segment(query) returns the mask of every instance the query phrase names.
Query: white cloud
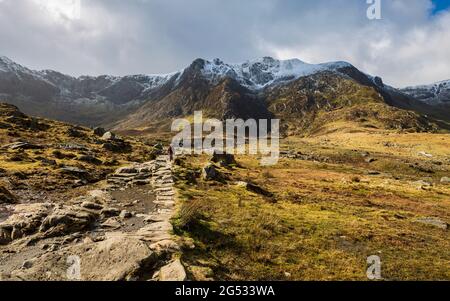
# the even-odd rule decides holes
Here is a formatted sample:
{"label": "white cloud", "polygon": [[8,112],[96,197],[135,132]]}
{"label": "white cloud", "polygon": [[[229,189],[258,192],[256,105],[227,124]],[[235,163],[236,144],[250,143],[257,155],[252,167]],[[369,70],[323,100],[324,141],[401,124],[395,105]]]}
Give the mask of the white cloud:
{"label": "white cloud", "polygon": [[[81,18],[76,17],[69,0],[2,0],[0,6],[0,53],[33,68],[50,68],[72,74],[122,74],[170,72],[184,67],[197,57],[213,58],[219,57],[232,63],[270,54],[280,58],[297,58],[311,62],[319,62],[335,60],[347,60],[368,73],[382,76],[387,83],[398,86],[432,82],[450,78],[450,13],[444,13],[434,17],[430,17],[431,0],[383,0],[382,21],[371,21],[366,18],[366,0],[248,0],[244,1],[238,0],[134,0],[130,1],[112,0],[81,0]],[[47,9],[41,9],[45,1]]]}

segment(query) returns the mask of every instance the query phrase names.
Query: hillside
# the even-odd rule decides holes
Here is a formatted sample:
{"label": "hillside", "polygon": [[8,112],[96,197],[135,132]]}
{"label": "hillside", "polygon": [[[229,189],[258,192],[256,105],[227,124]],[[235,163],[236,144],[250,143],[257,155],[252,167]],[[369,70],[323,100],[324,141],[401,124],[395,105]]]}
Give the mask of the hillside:
{"label": "hillside", "polygon": [[[24,114],[12,105],[0,103],[0,172],[3,186],[13,191],[19,198],[24,197],[29,202],[40,201],[42,197],[51,198],[77,188],[81,189],[85,186],[102,180],[117,167],[131,161],[144,161],[151,158],[152,147],[134,138],[102,137],[105,132],[100,129],[95,130],[46,119],[32,118]],[[71,193],[76,194],[76,189]]]}
{"label": "hillside", "polygon": [[[33,71],[4,57],[0,57],[0,96],[8,102],[16,105],[26,113],[83,125],[104,125],[123,132],[133,130],[145,132],[168,131],[172,118],[189,117],[197,110],[202,110],[206,116],[222,119],[233,118],[255,119],[277,117],[289,120],[283,127],[290,128],[300,125],[299,130],[309,132],[301,123],[310,124],[316,115],[332,110],[372,103],[383,103],[387,106],[378,106],[386,113],[377,126],[402,128],[421,131],[435,128],[433,119],[437,119],[438,127],[448,127],[449,117],[447,107],[441,104],[426,103],[384,84],[381,78],[368,76],[347,62],[334,62],[319,64],[309,64],[296,59],[288,60],[278,60],[268,57],[237,64],[228,64],[218,59],[211,61],[198,59],[181,71],[164,75],[100,76],[96,77],[84,76],[76,78],[53,71]],[[417,119],[400,125],[385,118],[390,115],[402,114],[394,108],[392,114],[388,113],[392,107],[415,112],[419,115],[409,113],[400,119]],[[364,115],[374,115],[369,111]],[[419,116],[426,114],[429,118]]]}

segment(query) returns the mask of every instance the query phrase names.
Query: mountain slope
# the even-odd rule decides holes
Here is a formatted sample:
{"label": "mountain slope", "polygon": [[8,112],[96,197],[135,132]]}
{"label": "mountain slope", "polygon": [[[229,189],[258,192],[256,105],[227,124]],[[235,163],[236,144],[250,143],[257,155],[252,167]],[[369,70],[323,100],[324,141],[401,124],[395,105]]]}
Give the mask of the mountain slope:
{"label": "mountain slope", "polygon": [[445,104],[450,104],[450,80],[446,80],[448,81],[443,81],[429,85],[424,85],[418,86],[408,87],[401,89],[401,91],[415,98],[424,102],[432,105]]}
{"label": "mountain slope", "polygon": [[19,107],[27,114],[87,125],[98,125],[110,123],[127,114],[137,107],[146,99],[151,96],[152,92],[170,80],[176,74],[160,75],[137,75],[121,77],[105,76],[94,77],[84,76],[76,78],[51,70],[33,71],[18,64],[5,57],[0,57],[0,98]]}
{"label": "mountain slope", "polygon": [[[151,130],[168,129],[172,118],[189,117],[197,110],[201,110],[205,115],[223,120],[230,118],[256,119],[277,117],[282,120],[282,130],[286,133],[312,132],[315,126],[314,122],[325,113],[345,108],[364,107],[365,113],[360,112],[356,115],[371,116],[375,124],[371,126],[389,129],[400,129],[416,131],[435,131],[437,127],[432,121],[406,110],[413,110],[426,105],[407,96],[392,88],[385,86],[380,78],[366,75],[348,63],[340,62],[312,65],[297,60],[279,61],[269,58],[263,59],[238,65],[229,65],[217,60],[211,62],[199,59],[185,69],[168,94],[150,100],[136,111],[116,125],[116,129],[121,130],[136,128]],[[354,114],[342,111],[348,117],[340,119],[350,120]],[[356,122],[364,118],[355,117]]]}
{"label": "mountain slope", "polygon": [[[321,64],[309,64],[296,59],[288,60],[278,60],[268,57],[245,62],[241,64],[227,64],[218,59],[211,61],[198,59],[182,71],[165,75],[138,75],[118,77],[104,75],[96,77],[83,76],[76,78],[51,70],[33,71],[13,62],[5,57],[0,57],[0,98],[19,107],[26,113],[86,125],[106,125],[119,130],[140,129],[155,130],[168,129],[173,118],[188,117],[198,110],[202,110],[205,116],[221,119],[235,118],[256,119],[277,117],[290,121],[289,127],[297,127],[305,131],[304,125],[311,125],[319,113],[370,103],[382,103],[384,109],[389,110],[393,107],[429,115],[430,117],[442,120],[441,125],[446,126],[445,121],[450,121],[449,110],[422,102],[409,95],[384,84],[381,78],[369,76],[347,62],[333,62]],[[416,130],[426,130],[433,128],[422,122],[411,122]],[[414,116],[424,122],[426,117]],[[384,127],[392,128],[392,123]]]}

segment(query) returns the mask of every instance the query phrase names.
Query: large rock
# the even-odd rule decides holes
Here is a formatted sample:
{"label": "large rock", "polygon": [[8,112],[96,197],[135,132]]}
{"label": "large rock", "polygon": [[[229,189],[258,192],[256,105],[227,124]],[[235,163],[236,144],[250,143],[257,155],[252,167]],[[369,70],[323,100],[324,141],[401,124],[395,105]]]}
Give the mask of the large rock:
{"label": "large rock", "polygon": [[20,204],[15,206],[13,214],[8,219],[2,223],[0,223],[0,245],[5,245],[17,239],[23,238],[23,237],[37,233],[43,221],[48,215],[51,210],[53,210],[54,206],[50,204]]}
{"label": "large rock", "polygon": [[450,177],[445,177],[441,178],[440,182],[444,184],[450,184]]}
{"label": "large rock", "polygon": [[103,134],[102,139],[105,140],[112,140],[116,139],[116,137],[114,133],[110,132],[107,132]]}
{"label": "large rock", "polygon": [[101,165],[103,162],[94,156],[90,155],[82,155],[77,159],[80,161],[88,163],[95,165]]}
{"label": "large rock", "polygon": [[131,144],[123,140],[119,139],[113,139],[115,140],[110,140],[104,143],[102,146],[104,149],[115,153],[124,153],[131,152],[132,149]]}
{"label": "large rock", "polygon": [[220,153],[216,151],[214,151],[213,155],[210,161],[215,163],[219,163],[220,165],[225,166],[236,165],[237,163],[235,159],[234,155],[229,154],[225,153]]}
{"label": "large rock", "polygon": [[223,176],[218,169],[214,164],[207,164],[202,170],[202,178],[207,181],[223,181]]}
{"label": "large rock", "polygon": [[110,281],[139,280],[145,270],[151,269],[158,259],[156,253],[150,250],[146,244],[135,238],[129,237],[124,233],[109,233],[104,241],[96,242],[89,241],[84,243],[66,248],[56,252],[46,254],[36,259],[29,265],[27,269],[19,269],[11,273],[11,278],[17,278],[34,281],[72,280],[93,281]]}
{"label": "large rock", "polygon": [[99,218],[99,213],[79,206],[63,206],[58,208],[51,204],[25,204],[23,205],[17,205],[13,214],[7,220],[0,224],[0,244],[7,244],[15,240],[36,234],[41,238],[64,236],[70,234],[90,229]]}
{"label": "large rock", "polygon": [[182,265],[180,260],[178,259],[174,261],[167,265],[162,267],[159,272],[159,277],[158,277],[160,281],[185,281],[187,278],[186,272],[183,265]]}
{"label": "large rock", "polygon": [[4,186],[0,185],[0,204],[4,203],[9,204],[14,204],[18,202],[17,197],[7,190]]}
{"label": "large rock", "polygon": [[273,197],[273,193],[255,184],[246,182],[237,182],[237,185],[244,188],[249,191],[254,193],[262,195],[268,197]]}
{"label": "large rock", "polygon": [[101,127],[98,127],[93,130],[94,135],[101,137],[106,133],[105,129]]}

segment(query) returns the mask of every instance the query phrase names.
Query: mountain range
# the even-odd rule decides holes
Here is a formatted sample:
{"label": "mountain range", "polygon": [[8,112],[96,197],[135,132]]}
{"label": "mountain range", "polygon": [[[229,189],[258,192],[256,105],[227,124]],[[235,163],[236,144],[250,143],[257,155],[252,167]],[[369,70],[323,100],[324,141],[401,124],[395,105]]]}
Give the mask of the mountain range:
{"label": "mountain range", "polygon": [[289,132],[316,131],[329,121],[348,120],[357,121],[365,126],[425,130],[440,126],[448,127],[450,120],[450,80],[431,85],[397,89],[385,84],[381,78],[366,74],[347,62],[334,62],[319,64],[309,64],[297,59],[282,60],[266,57],[238,64],[227,64],[219,59],[211,60],[197,59],[181,71],[160,75],[133,75],[120,77],[107,75],[74,77],[50,70],[37,71],[29,69],[5,57],[0,57],[0,100],[16,105],[27,114],[90,126],[104,126],[121,130],[137,129],[142,130],[152,130],[163,127],[167,128],[173,118],[191,116],[195,110],[202,110],[206,116],[222,119],[235,118],[268,118],[277,117],[285,120],[284,129]]}

